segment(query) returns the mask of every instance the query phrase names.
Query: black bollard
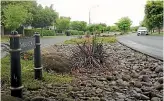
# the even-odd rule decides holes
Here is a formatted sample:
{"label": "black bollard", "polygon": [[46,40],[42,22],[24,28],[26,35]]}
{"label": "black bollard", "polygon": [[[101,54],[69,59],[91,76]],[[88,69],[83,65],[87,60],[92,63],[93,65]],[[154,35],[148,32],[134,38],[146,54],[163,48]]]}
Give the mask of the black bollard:
{"label": "black bollard", "polygon": [[20,36],[17,31],[15,31],[11,33],[10,38],[10,48],[11,60],[10,58],[11,64],[11,72],[10,70],[11,74],[11,88],[10,86],[11,92],[11,96],[22,98],[22,90],[23,88],[21,78],[21,71],[20,56],[20,50],[21,52],[19,40]]}
{"label": "black bollard", "polygon": [[41,46],[40,41],[40,34],[39,34],[35,32],[35,36],[34,34],[35,38],[35,46],[36,46],[34,50],[34,58],[35,72],[35,79],[41,80],[42,78],[42,68],[41,61],[41,57],[40,44]]}

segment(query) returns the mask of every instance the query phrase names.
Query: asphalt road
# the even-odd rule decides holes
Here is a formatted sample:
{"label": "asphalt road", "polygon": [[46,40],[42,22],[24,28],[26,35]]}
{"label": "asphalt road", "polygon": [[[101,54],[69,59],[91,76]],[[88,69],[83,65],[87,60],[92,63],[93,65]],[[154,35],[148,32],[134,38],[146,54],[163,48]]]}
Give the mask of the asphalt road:
{"label": "asphalt road", "polygon": [[[41,47],[45,47],[44,48],[52,45],[62,43],[66,40],[67,40],[77,37],[75,36],[57,36],[53,38],[41,38],[40,42],[41,40]],[[1,47],[1,58],[5,57],[8,53],[9,55],[9,53],[3,50],[4,48],[5,47]]]}
{"label": "asphalt road", "polygon": [[143,53],[149,55],[158,59],[163,60],[163,37],[161,36],[137,36],[137,34],[135,33],[127,35],[124,36],[121,36],[117,37],[118,41],[123,44],[127,46]]}
{"label": "asphalt road", "polygon": [[41,38],[41,47],[46,47],[56,44],[61,43],[67,40],[69,40],[73,38],[75,38],[75,36],[57,36],[53,38]]}

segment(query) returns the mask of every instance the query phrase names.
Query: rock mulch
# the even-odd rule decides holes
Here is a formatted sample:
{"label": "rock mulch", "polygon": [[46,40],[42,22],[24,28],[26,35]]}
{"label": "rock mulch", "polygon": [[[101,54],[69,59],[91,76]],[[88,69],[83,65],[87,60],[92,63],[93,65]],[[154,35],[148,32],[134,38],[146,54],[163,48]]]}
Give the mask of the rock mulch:
{"label": "rock mulch", "polygon": [[[107,68],[81,68],[72,70],[72,75],[76,78],[69,84],[64,84],[60,85],[50,84],[46,85],[41,89],[34,91],[25,91],[24,93],[24,97],[25,101],[162,101],[163,97],[163,62],[140,53],[134,51],[118,43],[113,43],[115,44],[106,44],[104,45],[104,49],[108,54],[109,55],[106,61],[108,61],[106,65],[107,65]],[[72,53],[70,52],[69,47],[73,47],[75,46],[67,45],[63,45],[61,46],[54,46],[60,50],[61,51],[63,50],[68,56]]]}

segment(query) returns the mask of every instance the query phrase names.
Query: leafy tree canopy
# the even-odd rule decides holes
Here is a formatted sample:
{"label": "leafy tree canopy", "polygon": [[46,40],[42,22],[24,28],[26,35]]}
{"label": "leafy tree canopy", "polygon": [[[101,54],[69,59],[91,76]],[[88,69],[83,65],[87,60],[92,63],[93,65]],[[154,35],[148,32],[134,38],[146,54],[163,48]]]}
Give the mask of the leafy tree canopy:
{"label": "leafy tree canopy", "polygon": [[28,16],[28,11],[25,9],[24,8],[22,5],[8,5],[8,7],[4,8],[4,12],[5,20],[4,18],[5,27],[11,30],[15,30],[20,27],[24,22],[25,24],[26,19]]}
{"label": "leafy tree canopy", "polygon": [[122,17],[116,24],[118,27],[120,31],[127,32],[130,28],[131,24],[132,26],[132,21],[127,17]]}

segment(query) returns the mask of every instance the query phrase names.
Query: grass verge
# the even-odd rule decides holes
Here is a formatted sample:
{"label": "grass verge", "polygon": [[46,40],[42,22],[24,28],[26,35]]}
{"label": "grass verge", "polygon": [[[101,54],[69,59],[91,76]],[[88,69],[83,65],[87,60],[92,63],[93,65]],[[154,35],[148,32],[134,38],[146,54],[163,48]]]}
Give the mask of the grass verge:
{"label": "grass verge", "polygon": [[[83,38],[79,39],[77,38],[73,38],[75,39],[67,40],[63,43],[66,44],[76,44],[76,42],[81,43],[86,42],[84,41],[88,41],[91,42],[92,40],[92,38]],[[117,42],[117,41],[116,37],[97,37],[96,41],[101,42],[102,40],[102,43],[113,43]]]}
{"label": "grass verge", "polygon": [[1,43],[4,42],[9,42],[9,37],[7,36],[1,36],[1,41],[0,39]]}
{"label": "grass verge", "polygon": [[149,36],[163,36],[164,34],[162,31],[160,34],[157,32],[155,33],[151,33],[153,34],[149,33]]}
{"label": "grass verge", "polygon": [[[62,74],[49,73],[43,70],[43,80],[35,80],[34,77],[34,64],[33,59],[26,58],[26,59],[21,57],[21,65],[22,73],[22,77],[23,87],[24,85],[25,89],[30,90],[36,90],[41,88],[46,84],[59,84],[70,83],[72,81],[73,77],[71,75],[67,74],[60,75]],[[7,85],[8,88],[10,85],[10,56],[7,56],[1,59],[1,79],[2,87],[4,86],[2,85]],[[31,55],[31,50],[30,53]]]}

